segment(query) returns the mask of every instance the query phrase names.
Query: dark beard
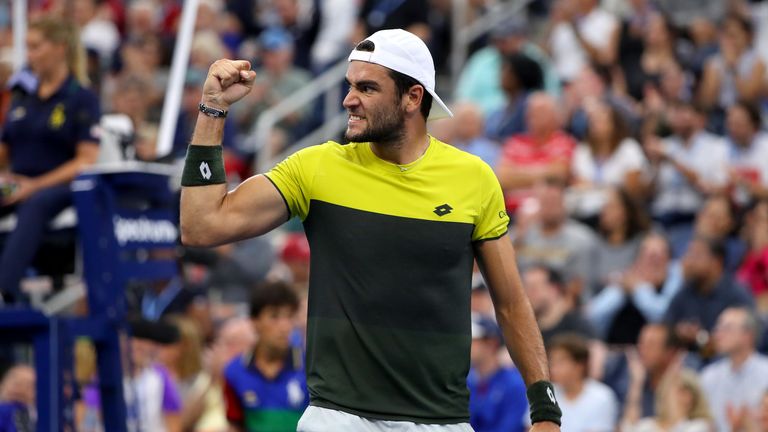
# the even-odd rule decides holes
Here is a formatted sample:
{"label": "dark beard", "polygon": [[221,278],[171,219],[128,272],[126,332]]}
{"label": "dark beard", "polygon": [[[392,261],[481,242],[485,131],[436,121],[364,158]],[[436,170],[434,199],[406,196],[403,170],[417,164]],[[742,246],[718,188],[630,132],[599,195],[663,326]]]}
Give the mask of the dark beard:
{"label": "dark beard", "polygon": [[371,142],[379,144],[384,144],[401,142],[405,135],[405,117],[404,112],[396,105],[394,109],[382,114],[379,118],[372,121],[371,117],[367,117],[368,127],[360,133],[355,134],[345,133],[345,139],[351,142]]}

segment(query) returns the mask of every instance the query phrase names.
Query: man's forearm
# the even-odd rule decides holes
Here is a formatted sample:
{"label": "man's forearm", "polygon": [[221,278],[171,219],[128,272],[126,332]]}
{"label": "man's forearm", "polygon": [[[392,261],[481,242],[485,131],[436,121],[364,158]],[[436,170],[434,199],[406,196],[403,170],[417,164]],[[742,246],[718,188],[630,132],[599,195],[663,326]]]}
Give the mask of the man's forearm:
{"label": "man's forearm", "polygon": [[497,305],[496,310],[497,319],[503,331],[509,352],[515,364],[520,371],[527,386],[542,380],[549,380],[546,354],[541,334],[537,324],[531,306],[526,297],[501,307]]}
{"label": "man's forearm", "polygon": [[[182,187],[180,217],[182,237],[182,242],[189,245],[204,245],[208,243],[206,237],[211,233],[211,227],[204,222],[218,211],[227,192],[227,183],[222,183],[205,186]],[[224,127],[224,118],[213,118],[200,113],[192,136],[191,145],[216,146],[221,144]]]}

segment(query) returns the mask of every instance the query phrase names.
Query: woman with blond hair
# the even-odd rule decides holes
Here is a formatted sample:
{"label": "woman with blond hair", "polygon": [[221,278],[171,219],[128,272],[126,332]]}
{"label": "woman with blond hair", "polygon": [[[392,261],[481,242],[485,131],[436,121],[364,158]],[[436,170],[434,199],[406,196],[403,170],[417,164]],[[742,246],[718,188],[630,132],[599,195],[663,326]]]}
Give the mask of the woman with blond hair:
{"label": "woman with blond hair", "polygon": [[668,373],[657,390],[656,397],[656,416],[638,420],[633,418],[626,410],[621,429],[622,432],[714,432],[714,424],[705,395],[702,390],[698,376],[693,370],[683,369],[676,373]]}
{"label": "woman with blond hair", "polygon": [[201,431],[222,432],[226,430],[225,422],[219,427],[199,427],[198,423],[216,400],[214,380],[210,373],[205,369],[203,364],[204,352],[202,333],[197,323],[191,319],[186,317],[176,315],[168,317],[168,321],[178,329],[180,337],[176,343],[163,347],[160,352],[161,361],[168,370],[179,389],[182,401],[181,422],[181,429],[185,431]]}
{"label": "woman with blond hair", "polygon": [[0,292],[7,303],[18,300],[21,294],[19,288],[20,281],[34,257],[49,221],[73,202],[69,184],[82,169],[96,161],[98,153],[97,127],[100,117],[100,108],[98,96],[86,87],[88,82],[85,70],[85,56],[75,24],[55,17],[44,17],[29,23],[26,41],[28,69],[19,74],[11,83],[14,87],[11,105],[1,129],[0,144],[0,215],[16,212],[17,226],[8,236],[0,255]]}

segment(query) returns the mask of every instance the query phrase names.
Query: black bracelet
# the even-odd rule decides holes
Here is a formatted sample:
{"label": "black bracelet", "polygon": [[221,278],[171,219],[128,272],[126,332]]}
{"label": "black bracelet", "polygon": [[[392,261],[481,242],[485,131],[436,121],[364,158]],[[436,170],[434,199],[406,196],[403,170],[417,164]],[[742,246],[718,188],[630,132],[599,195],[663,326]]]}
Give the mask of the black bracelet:
{"label": "black bracelet", "polygon": [[200,102],[198,106],[200,112],[210,117],[219,118],[224,118],[228,115],[228,111],[210,107]]}
{"label": "black bracelet", "polygon": [[562,413],[554,393],[554,387],[550,382],[541,380],[536,382],[527,388],[526,392],[530,407],[530,418],[532,424],[547,421],[561,425],[561,419]]}
{"label": "black bracelet", "polygon": [[226,177],[223,159],[223,148],[219,145],[214,146],[194,145],[190,145],[188,148],[181,180],[181,185],[185,187],[192,186],[203,186],[226,183]]}

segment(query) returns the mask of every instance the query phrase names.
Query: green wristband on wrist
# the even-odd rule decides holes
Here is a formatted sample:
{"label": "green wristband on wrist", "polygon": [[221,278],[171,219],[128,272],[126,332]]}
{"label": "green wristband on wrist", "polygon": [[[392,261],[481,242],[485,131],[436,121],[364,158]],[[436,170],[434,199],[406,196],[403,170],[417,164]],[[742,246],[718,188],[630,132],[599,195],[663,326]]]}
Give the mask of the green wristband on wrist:
{"label": "green wristband on wrist", "polygon": [[222,146],[189,145],[182,174],[181,185],[185,187],[194,186],[205,186],[226,183],[226,176],[224,168],[223,155],[223,150]]}
{"label": "green wristband on wrist", "polygon": [[530,407],[530,417],[532,425],[538,422],[549,421],[561,426],[561,419],[562,413],[554,394],[554,387],[550,382],[541,380],[536,382],[527,388],[526,392]]}

